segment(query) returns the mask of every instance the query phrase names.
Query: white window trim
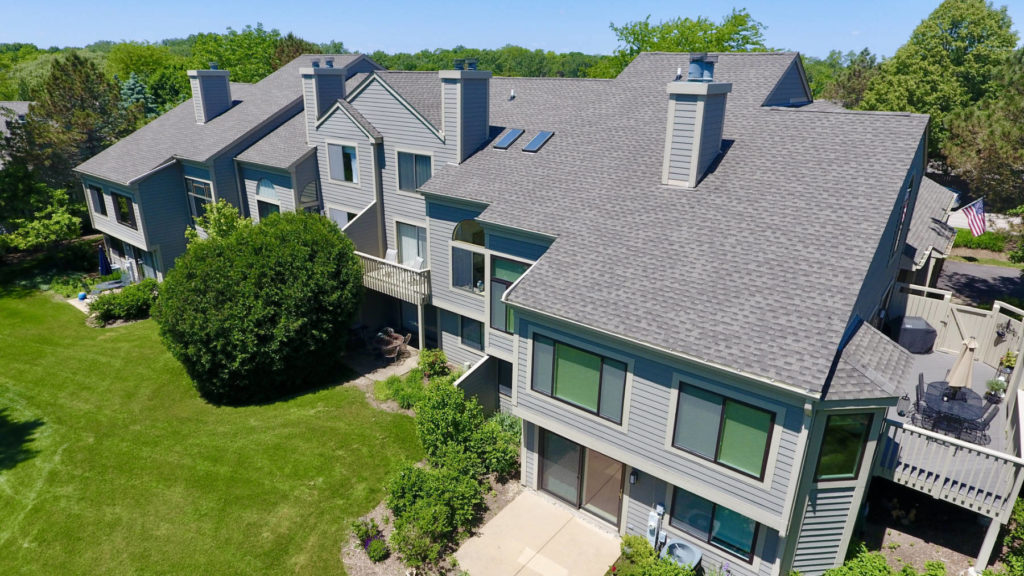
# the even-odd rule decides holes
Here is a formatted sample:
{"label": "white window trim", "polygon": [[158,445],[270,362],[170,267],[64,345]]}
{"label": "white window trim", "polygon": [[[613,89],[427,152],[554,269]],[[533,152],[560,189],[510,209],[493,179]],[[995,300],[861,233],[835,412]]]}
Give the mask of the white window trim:
{"label": "white window trim", "polygon": [[187,182],[190,180],[207,184],[209,186],[210,196],[209,203],[212,204],[217,202],[217,197],[211,180],[203,179],[185,175],[184,175],[186,198],[188,204],[187,208],[190,219],[193,221],[197,218],[193,215],[192,202],[191,198],[195,196],[195,195],[191,193]]}
{"label": "white window trim", "polygon": [[[666,481],[666,492],[664,500],[666,504],[663,528],[671,531],[676,538],[690,542],[703,552],[710,552],[714,555],[724,557],[727,561],[749,566],[755,573],[759,573],[762,560],[763,549],[767,531],[770,527],[748,516],[743,512],[721,504],[711,499],[702,496],[684,486],[678,487],[710,501],[717,506],[723,506],[740,514],[757,523],[757,533],[753,546],[752,558],[749,562],[745,559],[729,552],[704,540],[700,540],[686,532],[676,527],[671,525],[671,513],[674,502],[674,489],[676,485]],[[704,559],[713,561],[716,559],[708,558],[706,553]]]}
{"label": "white window trim", "polygon": [[[359,157],[361,156],[358,143],[352,141],[329,139],[324,139],[324,149],[328,167],[326,179],[330,182],[353,188],[361,188],[360,181]],[[354,162],[355,172],[353,181],[339,180],[332,178],[331,163],[329,149],[330,145],[345,146],[352,147],[355,151],[356,155]],[[397,168],[397,160],[396,162],[396,170]]]}
{"label": "white window trim", "polygon": [[[740,391],[726,387],[691,374],[672,372],[673,383],[670,389],[668,420],[664,445],[666,451],[705,467],[711,467],[716,474],[721,474],[762,490],[771,490],[782,435],[785,429],[784,424],[787,414],[786,408],[778,405],[766,405],[763,400],[754,398]],[[681,386],[684,382],[719,395],[727,399],[734,399],[775,414],[769,448],[766,454],[766,462],[763,480],[751,477],[710,459],[704,458],[673,445],[673,437],[676,425],[676,417]]]}
{"label": "white window trim", "polygon": [[[449,240],[448,245],[448,249],[449,271],[448,269],[449,288],[460,294],[465,293],[475,295],[486,299],[488,293],[487,289],[490,275],[488,270],[490,260],[488,251],[484,247],[459,241]],[[454,285],[454,274],[452,273],[453,259],[453,248],[457,248],[466,249],[467,251],[480,254],[484,256],[484,290],[479,292]],[[485,304],[485,313],[488,306]]]}
{"label": "white window trim", "polygon": [[341,228],[342,232],[356,218],[365,210],[354,210],[348,207],[338,204],[325,202],[323,205],[323,215],[329,219],[331,219],[329,210],[332,209],[348,213],[355,214],[355,218],[348,221],[345,226]]}
{"label": "white window trim", "polygon": [[[628,433],[628,429],[635,365],[635,360],[607,347],[582,340],[571,335],[545,330],[538,330],[531,324],[524,343],[528,346],[524,391],[534,397],[558,407],[564,407],[576,415],[614,431],[624,434]],[[532,385],[534,338],[536,333],[556,341],[571,345],[587,352],[621,362],[626,365],[625,385],[623,394],[622,421],[618,424],[553,396],[548,396],[533,390]],[[513,396],[518,404],[518,396],[513,387]]]}
{"label": "white window trim", "polygon": [[425,253],[423,257],[424,261],[423,266],[420,270],[426,270],[430,269],[430,243],[429,228],[427,222],[414,220],[405,218],[395,217],[393,220],[394,227],[395,249],[399,257],[401,256],[400,251],[400,236],[398,228],[398,224],[403,224],[416,227],[421,228],[425,231]]}
{"label": "white window trim", "polygon": [[403,195],[422,199],[422,195],[414,191],[406,191],[399,188],[399,168],[398,153],[405,153],[429,157],[431,160],[431,178],[435,172],[435,164],[433,151],[424,149],[410,148],[401,148],[397,147],[393,149],[394,172],[395,176],[394,181],[394,192]]}

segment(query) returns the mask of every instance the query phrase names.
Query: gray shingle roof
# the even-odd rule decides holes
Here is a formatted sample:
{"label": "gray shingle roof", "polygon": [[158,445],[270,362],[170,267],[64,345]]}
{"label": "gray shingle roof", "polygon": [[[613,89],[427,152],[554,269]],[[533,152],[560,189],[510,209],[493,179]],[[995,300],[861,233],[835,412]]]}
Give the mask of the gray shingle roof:
{"label": "gray shingle roof", "polygon": [[[665,88],[687,57],[676,54],[643,54],[615,80],[494,78],[491,87],[491,123],[528,130],[507,152],[486,147],[462,164],[439,167],[423,192],[488,203],[481,220],[553,235],[558,240],[506,296],[510,302],[656,346],[820,393],[867,270],[927,124],[927,116],[888,113],[836,112],[759,107],[796,55],[792,54],[720,55],[715,79],[732,83],[724,132],[726,154],[695,189],[662,186],[661,173],[668,99]],[[553,130],[555,134],[538,154],[524,154],[521,149],[537,130]],[[507,100],[513,87],[517,98]]]}
{"label": "gray shingle roof", "polygon": [[441,83],[437,71],[377,71],[373,74],[378,76],[397,92],[421,115],[439,131],[442,124],[442,116]]}
{"label": "gray shingle roof", "polygon": [[237,156],[238,160],[281,169],[288,169],[314,148],[306,144],[305,118],[304,113],[299,113]]}
{"label": "gray shingle roof", "polygon": [[380,132],[357,110],[355,106],[346,100],[339,100],[339,104],[359,126],[374,138],[379,139],[383,138]]}
{"label": "gray shingle roof", "polygon": [[[205,162],[235,142],[262,123],[299,102],[302,97],[298,69],[308,66],[311,58],[325,55],[302,55],[255,84],[231,83],[231,94],[236,103],[232,108],[203,125],[196,124],[192,99],[188,100],[77,167],[77,171],[126,185],[173,158],[177,158]],[[333,55],[339,67],[346,66],[361,55]]]}
{"label": "gray shingle roof", "polygon": [[915,269],[920,268],[926,261],[932,249],[947,255],[951,248],[956,233],[955,229],[946,223],[948,212],[957,194],[951,190],[926,177],[921,181],[912,219],[908,232],[906,254],[913,260]]}
{"label": "gray shingle roof", "polygon": [[911,354],[869,324],[862,324],[843,351],[826,395],[827,400],[849,400],[899,396],[902,385],[911,382],[914,362]]}

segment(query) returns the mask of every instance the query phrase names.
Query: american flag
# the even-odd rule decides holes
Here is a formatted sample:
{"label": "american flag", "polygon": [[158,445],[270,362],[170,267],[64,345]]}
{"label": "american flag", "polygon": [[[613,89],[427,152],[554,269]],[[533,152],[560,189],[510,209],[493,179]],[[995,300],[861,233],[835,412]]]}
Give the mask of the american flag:
{"label": "american flag", "polygon": [[984,233],[986,229],[985,214],[984,210],[983,199],[979,199],[967,206],[963,209],[972,235],[976,237]]}

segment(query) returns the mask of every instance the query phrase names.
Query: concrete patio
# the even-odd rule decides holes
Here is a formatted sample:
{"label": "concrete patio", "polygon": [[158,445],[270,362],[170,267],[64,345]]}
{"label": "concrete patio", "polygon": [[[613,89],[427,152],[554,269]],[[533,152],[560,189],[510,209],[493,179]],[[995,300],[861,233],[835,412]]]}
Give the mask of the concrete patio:
{"label": "concrete patio", "polygon": [[465,542],[455,554],[459,567],[471,574],[486,574],[493,576],[599,576],[605,573],[619,556],[619,539],[611,530],[598,527],[597,520],[591,521],[544,496],[531,491],[525,491],[480,529],[479,533]]}

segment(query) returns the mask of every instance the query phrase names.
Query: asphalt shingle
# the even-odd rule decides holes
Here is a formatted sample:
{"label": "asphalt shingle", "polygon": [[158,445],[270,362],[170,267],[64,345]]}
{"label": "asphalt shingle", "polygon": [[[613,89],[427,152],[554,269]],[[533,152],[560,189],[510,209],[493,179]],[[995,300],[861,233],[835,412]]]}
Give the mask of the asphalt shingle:
{"label": "asphalt shingle", "polygon": [[907,247],[905,252],[913,261],[916,269],[924,265],[932,249],[947,255],[952,246],[956,233],[955,229],[946,223],[948,212],[958,194],[926,177],[921,181],[911,223],[907,235]]}
{"label": "asphalt shingle", "polygon": [[237,156],[236,160],[282,169],[288,169],[314,148],[306,144],[305,114],[299,113]]}
{"label": "asphalt shingle", "polygon": [[826,400],[850,400],[886,397],[898,397],[901,386],[911,381],[914,362],[911,354],[869,324],[862,324],[843,351],[834,376],[829,386],[826,396]]}

